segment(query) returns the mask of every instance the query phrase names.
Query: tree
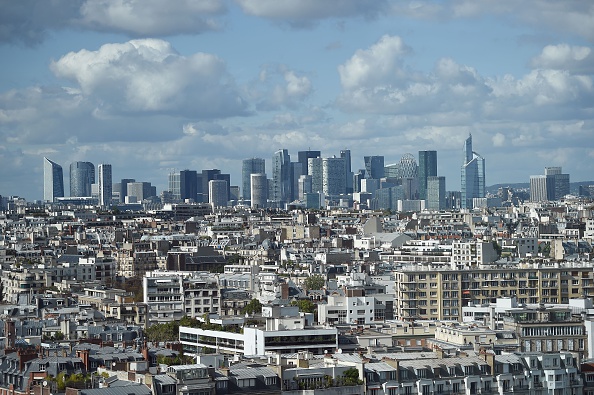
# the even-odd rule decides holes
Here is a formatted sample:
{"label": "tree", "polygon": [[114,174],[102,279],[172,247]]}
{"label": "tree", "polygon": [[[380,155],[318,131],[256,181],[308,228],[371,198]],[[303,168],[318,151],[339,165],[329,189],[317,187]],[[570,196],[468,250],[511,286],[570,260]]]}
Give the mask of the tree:
{"label": "tree", "polygon": [[308,277],[304,280],[303,285],[306,290],[320,290],[324,287],[326,282],[324,276],[320,275],[313,275]]}
{"label": "tree", "polygon": [[299,311],[301,312],[308,313],[312,313],[316,312],[317,308],[317,305],[310,300],[308,299],[302,299],[297,301],[293,301],[291,304],[299,307]]}
{"label": "tree", "polygon": [[494,241],[493,239],[492,243],[495,251],[496,251],[498,258],[501,258],[502,252],[502,248],[495,239]]}
{"label": "tree", "polygon": [[252,315],[256,313],[261,313],[262,309],[262,305],[259,300],[255,299],[253,299],[244,307],[242,311],[245,315],[245,313]]}
{"label": "tree", "polygon": [[362,384],[362,380],[359,379],[359,372],[356,368],[352,367],[343,372],[344,381],[346,385],[355,385]]}
{"label": "tree", "polygon": [[173,321],[167,323],[159,324],[155,324],[149,327],[144,331],[148,341],[159,343],[157,342],[177,341],[179,336],[179,321]]}

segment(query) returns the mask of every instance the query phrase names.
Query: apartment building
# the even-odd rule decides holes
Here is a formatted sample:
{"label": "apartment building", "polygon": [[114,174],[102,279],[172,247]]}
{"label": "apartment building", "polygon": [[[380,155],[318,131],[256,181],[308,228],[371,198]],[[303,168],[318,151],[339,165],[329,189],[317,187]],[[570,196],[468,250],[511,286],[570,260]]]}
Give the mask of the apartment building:
{"label": "apartment building", "polygon": [[417,264],[404,265],[395,271],[396,307],[396,318],[403,320],[421,319],[462,321],[462,307],[471,304],[481,304],[494,303],[497,298],[515,296],[519,303],[533,304],[542,303],[568,303],[569,299],[585,296],[594,296],[594,285],[593,264],[589,262],[567,262],[565,263],[525,263],[514,265],[479,265],[458,270],[454,270],[448,265],[431,264],[427,265]]}

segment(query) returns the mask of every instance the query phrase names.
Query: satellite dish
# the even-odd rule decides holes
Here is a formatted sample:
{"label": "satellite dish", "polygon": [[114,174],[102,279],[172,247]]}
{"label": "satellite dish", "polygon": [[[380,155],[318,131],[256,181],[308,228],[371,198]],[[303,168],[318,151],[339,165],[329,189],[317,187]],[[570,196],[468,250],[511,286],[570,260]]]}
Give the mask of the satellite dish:
{"label": "satellite dish", "polygon": [[42,383],[43,386],[46,387],[48,383],[46,383],[48,382],[44,380]]}

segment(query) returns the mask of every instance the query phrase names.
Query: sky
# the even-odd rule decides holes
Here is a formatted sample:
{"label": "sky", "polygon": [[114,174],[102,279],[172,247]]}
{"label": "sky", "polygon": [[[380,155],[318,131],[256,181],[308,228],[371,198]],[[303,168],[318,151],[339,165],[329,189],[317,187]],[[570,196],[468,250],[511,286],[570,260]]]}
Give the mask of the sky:
{"label": "sky", "polygon": [[240,185],[241,159],[265,157],[270,177],[270,159],[276,150],[286,148],[294,158],[299,150],[321,150],[324,157],[338,155],[341,149],[351,149],[353,170],[363,167],[363,155],[384,155],[386,164],[398,162],[404,154],[427,150],[438,150],[438,175],[445,176],[447,190],[459,190],[463,142],[471,132],[475,151],[486,159],[486,184],[528,182],[530,175],[544,174],[544,166],[561,166],[573,181],[594,180],[594,2],[581,0],[443,0],[439,1],[345,0],[0,0],[0,195],[18,195],[32,201],[43,197],[43,156],[63,165],[65,192],[69,192],[69,165],[74,161],[112,164],[114,183],[123,177],[152,182],[159,191],[167,188],[167,175],[173,171],[217,168],[231,175],[232,185]]}

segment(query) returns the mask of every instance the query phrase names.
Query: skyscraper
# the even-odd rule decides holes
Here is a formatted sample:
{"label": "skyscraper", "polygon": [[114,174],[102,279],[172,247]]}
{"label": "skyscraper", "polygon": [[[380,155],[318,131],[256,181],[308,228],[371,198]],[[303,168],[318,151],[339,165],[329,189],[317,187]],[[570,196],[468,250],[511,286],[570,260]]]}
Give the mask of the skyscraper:
{"label": "skyscraper", "polygon": [[226,180],[212,180],[208,182],[209,188],[209,201],[213,208],[220,207],[226,207],[228,203],[228,185]]}
{"label": "skyscraper", "polygon": [[57,197],[64,197],[63,169],[60,165],[56,163],[45,157],[44,158],[44,201],[54,202]]}
{"label": "skyscraper", "polygon": [[323,181],[322,162],[322,158],[308,158],[308,164],[309,174],[311,177],[311,192],[315,193],[318,192],[322,193],[323,187]]}
{"label": "skyscraper", "polygon": [[472,202],[474,198],[481,198],[485,196],[485,163],[484,158],[472,150],[472,137],[469,133],[469,137],[465,141],[463,151],[464,160],[461,169],[461,208],[466,209],[471,209],[473,206]]}
{"label": "skyscraper", "polygon": [[301,163],[302,167],[302,174],[311,174],[309,173],[308,164],[308,159],[313,158],[320,158],[321,156],[321,152],[317,150],[316,151],[308,150],[306,151],[298,151],[298,162]]}
{"label": "skyscraper", "polygon": [[186,199],[191,199],[191,201],[196,201],[197,197],[198,188],[197,181],[197,171],[193,170],[184,170],[180,172],[179,181],[180,179],[180,198],[182,201]]}
{"label": "skyscraper", "polygon": [[441,176],[428,176],[427,179],[427,187],[426,192],[427,208],[434,210],[442,210],[446,209],[446,192],[445,177]]}
{"label": "skyscraper", "polygon": [[545,167],[545,175],[553,177],[554,181],[554,200],[559,200],[566,195],[570,193],[570,174],[562,174],[562,167]]}
{"label": "skyscraper", "polygon": [[364,156],[365,172],[365,178],[379,179],[384,177],[384,156]]}
{"label": "skyscraper", "polygon": [[331,158],[322,158],[322,192],[327,196],[337,196],[346,193],[346,180],[345,173],[346,167],[343,158],[338,158],[335,157]]}
{"label": "skyscraper", "polygon": [[95,181],[95,166],[90,162],[77,161],[70,164],[70,197],[91,197],[91,186]]}
{"label": "skyscraper", "polygon": [[346,193],[353,193],[353,175],[351,165],[351,152],[348,148],[340,151],[340,157],[344,159],[345,167],[345,177]]}
{"label": "skyscraper", "polygon": [[120,184],[120,200],[121,202],[125,202],[125,197],[128,196],[128,184],[136,182],[136,180],[134,179],[121,179]]}
{"label": "skyscraper", "polygon": [[180,173],[178,172],[172,171],[174,172],[169,173],[168,180],[168,189],[171,193],[174,200],[177,201],[181,200],[180,179]]}
{"label": "skyscraper", "polygon": [[537,175],[533,176],[530,176],[530,202],[542,202],[555,200],[555,180],[553,175]]}
{"label": "skyscraper", "polygon": [[265,208],[267,201],[267,193],[268,189],[267,180],[266,174],[262,173],[251,173],[250,176],[250,193],[251,191],[250,199],[252,208]]}
{"label": "skyscraper", "polygon": [[111,164],[100,164],[98,167],[98,182],[99,204],[106,207],[111,205],[112,199],[112,168]]}
{"label": "skyscraper", "polygon": [[251,158],[249,159],[244,159],[242,162],[242,186],[241,195],[244,200],[249,200],[251,197],[251,174],[266,174],[265,165],[265,160],[261,158]]}
{"label": "skyscraper", "polygon": [[427,181],[428,177],[437,176],[437,151],[419,151],[418,156],[418,183],[419,199],[428,199],[427,194]]}
{"label": "skyscraper", "polygon": [[272,194],[271,198],[279,208],[291,198],[291,173],[290,156],[287,149],[282,149],[275,152],[272,159]]}

